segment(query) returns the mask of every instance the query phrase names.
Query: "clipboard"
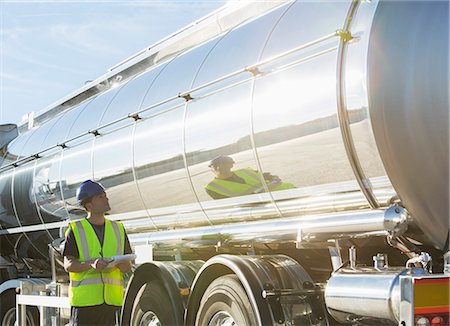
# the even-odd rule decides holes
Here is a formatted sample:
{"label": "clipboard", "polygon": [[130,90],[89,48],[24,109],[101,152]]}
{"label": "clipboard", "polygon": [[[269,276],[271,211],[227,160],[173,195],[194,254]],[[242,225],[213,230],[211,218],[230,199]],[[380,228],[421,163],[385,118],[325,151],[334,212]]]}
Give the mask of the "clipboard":
{"label": "clipboard", "polygon": [[137,256],[134,254],[127,254],[125,255],[119,255],[111,257],[112,261],[106,266],[106,268],[110,268],[114,267],[118,264],[124,262],[135,260]]}

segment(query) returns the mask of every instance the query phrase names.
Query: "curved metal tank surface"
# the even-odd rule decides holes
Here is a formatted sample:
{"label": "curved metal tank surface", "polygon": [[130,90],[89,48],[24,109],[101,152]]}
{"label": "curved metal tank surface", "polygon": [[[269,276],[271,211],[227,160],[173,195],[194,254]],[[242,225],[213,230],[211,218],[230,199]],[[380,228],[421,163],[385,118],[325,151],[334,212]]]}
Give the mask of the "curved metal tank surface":
{"label": "curved metal tank surface", "polygon": [[368,82],[371,119],[376,141],[386,170],[402,202],[422,230],[436,247],[443,248],[448,240],[449,224],[449,62],[449,3],[445,1],[415,1],[411,2],[393,1],[380,2],[373,24],[368,59]]}
{"label": "curved metal tank surface", "polygon": [[[76,219],[85,214],[76,204],[75,191],[79,183],[88,178],[96,179],[107,187],[111,205],[111,218],[122,220],[130,234],[172,229],[219,226],[228,223],[305,216],[388,207],[397,194],[425,235],[425,242],[443,249],[448,232],[448,70],[448,34],[435,31],[449,22],[441,7],[418,3],[421,12],[402,8],[411,2],[380,3],[376,1],[359,3],[349,0],[332,2],[296,2],[282,5],[257,18],[214,37],[122,81],[120,85],[82,102],[38,127],[21,135],[9,145],[0,173],[0,237],[12,247],[25,239],[41,253],[46,252],[45,242],[55,238],[68,219]],[[235,170],[253,173],[254,178],[280,180],[253,193],[223,199],[207,189],[214,176],[207,162],[220,155],[232,156]],[[345,34],[335,32],[347,27],[355,36],[352,42],[344,43]],[[30,162],[4,168],[27,154]],[[428,15],[443,15],[442,19],[427,20],[427,25],[419,22]],[[411,20],[418,21],[419,28],[408,31]],[[32,133],[40,129],[33,141],[27,142]],[[347,127],[349,137],[341,137]],[[41,238],[33,244],[37,234]]]}

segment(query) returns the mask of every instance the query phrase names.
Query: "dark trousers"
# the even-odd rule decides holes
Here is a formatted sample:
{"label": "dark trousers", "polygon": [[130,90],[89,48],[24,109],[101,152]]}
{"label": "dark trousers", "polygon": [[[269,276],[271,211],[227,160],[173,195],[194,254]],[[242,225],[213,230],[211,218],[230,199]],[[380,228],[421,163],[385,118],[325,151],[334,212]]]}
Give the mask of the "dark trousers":
{"label": "dark trousers", "polygon": [[70,325],[73,326],[118,326],[119,316],[120,311],[121,307],[102,304],[102,305],[83,307],[71,307]]}

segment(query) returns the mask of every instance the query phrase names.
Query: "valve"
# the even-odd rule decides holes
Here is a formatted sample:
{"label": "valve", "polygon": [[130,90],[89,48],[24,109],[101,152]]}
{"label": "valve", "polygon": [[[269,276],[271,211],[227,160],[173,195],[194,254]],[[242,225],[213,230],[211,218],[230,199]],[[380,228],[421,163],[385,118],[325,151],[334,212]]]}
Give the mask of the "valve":
{"label": "valve", "polygon": [[406,264],[406,267],[416,267],[417,264],[421,264],[424,269],[427,265],[432,259],[430,255],[431,254],[429,254],[425,252],[421,252],[420,256],[416,254],[416,256],[412,258],[409,259]]}

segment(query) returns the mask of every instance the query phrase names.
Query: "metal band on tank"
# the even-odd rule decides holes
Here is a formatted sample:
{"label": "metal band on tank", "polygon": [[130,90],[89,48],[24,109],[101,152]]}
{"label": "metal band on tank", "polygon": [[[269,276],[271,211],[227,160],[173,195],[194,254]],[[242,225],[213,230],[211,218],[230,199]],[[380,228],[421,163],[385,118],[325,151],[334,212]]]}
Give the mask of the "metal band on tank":
{"label": "metal band on tank", "polygon": [[374,195],[361,166],[353,141],[345,97],[345,59],[348,42],[353,38],[349,30],[352,22],[360,3],[360,0],[354,0],[349,10],[344,27],[343,31],[339,33],[340,41],[338,53],[337,72],[337,102],[339,123],[344,145],[347,155],[350,164],[356,179],[362,192],[366,198],[371,208],[379,208],[380,206]]}

